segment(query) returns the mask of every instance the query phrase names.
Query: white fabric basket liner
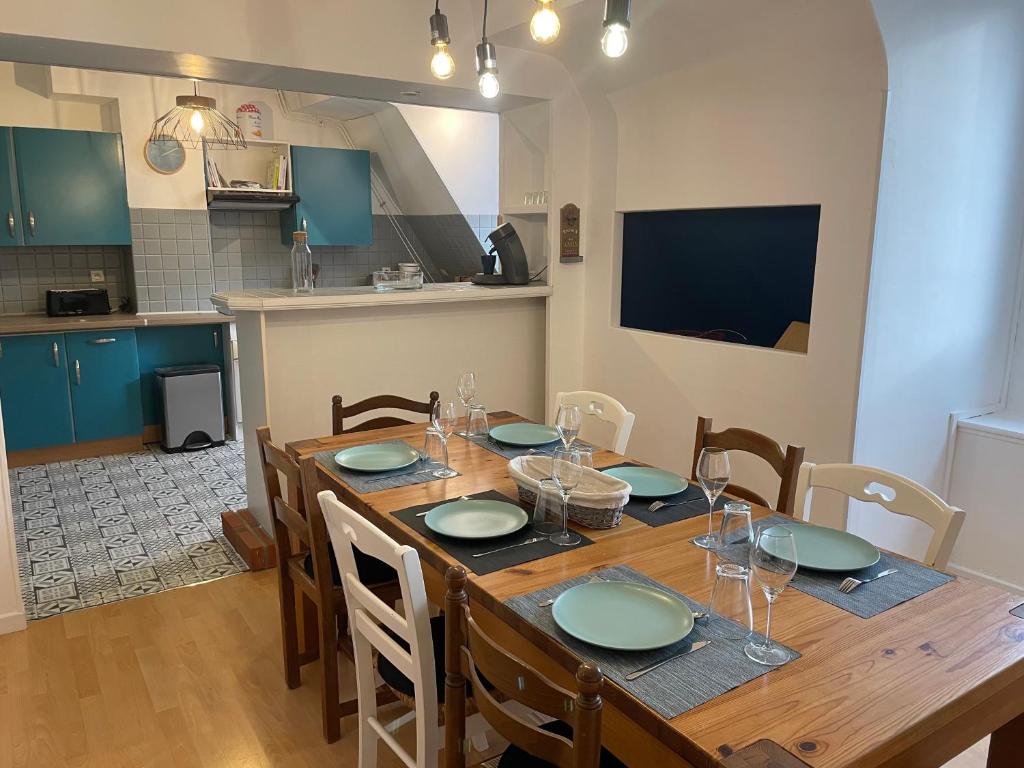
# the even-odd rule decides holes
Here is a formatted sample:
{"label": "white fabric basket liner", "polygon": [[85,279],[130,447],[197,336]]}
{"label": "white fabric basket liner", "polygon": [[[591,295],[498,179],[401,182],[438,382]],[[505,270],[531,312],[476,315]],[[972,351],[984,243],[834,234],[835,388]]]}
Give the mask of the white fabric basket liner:
{"label": "white fabric basket liner", "polygon": [[[628,500],[632,490],[630,485],[624,481],[590,468],[584,468],[579,485],[572,491],[572,503],[576,506],[594,509],[620,509]],[[526,455],[512,459],[508,465],[508,471],[511,478],[519,485],[527,488],[536,494],[542,479],[551,479],[553,458],[549,456]]]}

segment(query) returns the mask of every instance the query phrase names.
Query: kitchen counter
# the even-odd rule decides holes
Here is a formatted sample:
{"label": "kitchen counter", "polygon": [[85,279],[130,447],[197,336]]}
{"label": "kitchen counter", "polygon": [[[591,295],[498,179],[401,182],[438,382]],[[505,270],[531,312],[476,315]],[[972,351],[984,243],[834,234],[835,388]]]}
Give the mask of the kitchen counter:
{"label": "kitchen counter", "polygon": [[377,306],[536,298],[550,296],[552,292],[551,285],[536,283],[525,286],[480,286],[467,282],[426,284],[422,289],[379,291],[369,286],[349,288],[322,288],[308,294],[297,294],[287,289],[214,293],[211,302],[222,312],[229,314],[241,311],[254,311],[328,309],[355,306]]}
{"label": "kitchen counter", "polygon": [[115,312],[108,315],[100,315],[64,317],[51,317],[40,314],[18,315],[0,315],[0,335],[13,334],[59,332],[81,330],[97,330],[154,326],[168,326],[214,324],[228,322],[218,311],[205,311],[203,312],[187,312],[140,314]]}

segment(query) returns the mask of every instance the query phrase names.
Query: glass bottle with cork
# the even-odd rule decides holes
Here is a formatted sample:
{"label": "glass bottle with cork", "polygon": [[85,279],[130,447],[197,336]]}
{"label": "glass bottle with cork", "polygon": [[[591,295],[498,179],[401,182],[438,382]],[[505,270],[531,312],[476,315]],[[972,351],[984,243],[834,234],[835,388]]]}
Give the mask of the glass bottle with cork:
{"label": "glass bottle with cork", "polygon": [[313,268],[312,257],[308,242],[307,231],[294,231],[293,236],[293,245],[291,253],[293,291],[303,293],[313,292]]}

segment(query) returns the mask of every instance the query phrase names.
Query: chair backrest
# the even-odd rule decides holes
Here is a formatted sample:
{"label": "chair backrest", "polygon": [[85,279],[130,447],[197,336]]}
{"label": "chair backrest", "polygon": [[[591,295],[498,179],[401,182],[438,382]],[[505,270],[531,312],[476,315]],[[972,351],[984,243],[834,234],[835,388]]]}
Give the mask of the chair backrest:
{"label": "chair backrest", "polygon": [[[574,404],[579,406],[583,416],[579,437],[583,440],[619,454],[625,453],[635,420],[635,414],[629,411],[617,400],[606,394],[589,391],[557,392],[555,404],[555,411],[564,404]],[[602,427],[602,423],[611,427],[611,438],[607,438],[608,426]]]}
{"label": "chair backrest", "polygon": [[[287,559],[293,554],[289,532],[308,547],[312,541],[305,509],[299,466],[287,453],[272,443],[270,428],[262,425],[256,432],[265,489],[269,507],[273,516],[275,543],[277,549],[279,567],[287,567]],[[286,486],[282,489],[281,476],[285,478]]]}
{"label": "chair backrest", "polygon": [[[466,571],[460,567],[450,567],[446,575],[445,624],[445,744],[446,768],[464,768],[466,758],[465,735],[466,685],[468,679],[476,708],[491,727],[507,740],[529,754],[561,768],[598,768],[601,753],[602,672],[590,663],[581,664],[576,673],[577,691],[573,692],[556,685],[536,670],[510,654],[484,633],[472,618],[465,589]],[[572,728],[572,740],[553,734],[527,722],[497,700],[496,693],[555,719],[567,722]]]}
{"label": "chair backrest", "polygon": [[[429,610],[419,556],[415,548],[400,545],[341,501],[331,491],[322,491],[317,496],[341,572],[353,644],[361,735],[368,727],[374,736],[361,736],[359,766],[376,766],[376,742],[382,739],[407,765],[426,766],[435,764],[438,746],[437,694]],[[410,756],[387,731],[377,717],[376,685],[373,650],[386,657],[414,686],[416,714],[416,758]],[[397,570],[401,590],[402,614],[389,606],[360,581],[353,547]],[[396,642],[396,637],[408,644],[408,651]],[[310,460],[310,471],[315,471]]]}
{"label": "chair backrest", "polygon": [[[964,511],[949,505],[930,490],[906,477],[880,469],[854,464],[815,464],[806,462],[800,467],[796,495],[798,512],[804,512],[814,488],[827,488],[861,501],[876,503],[891,512],[920,520],[932,528],[932,538],[922,562],[926,565],[945,569],[965,517]],[[845,530],[847,523],[847,511],[844,505],[841,521]]]}
{"label": "chair backrest", "polygon": [[[781,514],[793,515],[797,476],[804,456],[805,448],[791,445],[784,449],[771,438],[755,431],[743,428],[731,428],[718,432],[712,432],[712,418],[698,416],[691,472],[691,477],[696,478],[698,463],[701,451],[707,447],[720,448],[729,451],[741,451],[755,455],[767,462],[781,479],[779,493],[774,509]],[[731,483],[724,491],[761,506],[770,507],[774,506],[759,494],[740,485]]]}
{"label": "chair backrest", "polygon": [[390,415],[376,417],[346,429],[344,425],[344,419],[375,410],[397,410],[430,416],[435,403],[440,399],[437,391],[431,391],[427,402],[419,402],[395,395],[379,395],[368,398],[351,405],[344,405],[342,395],[333,395],[332,400],[332,435],[338,435],[393,426],[407,425],[414,422]]}

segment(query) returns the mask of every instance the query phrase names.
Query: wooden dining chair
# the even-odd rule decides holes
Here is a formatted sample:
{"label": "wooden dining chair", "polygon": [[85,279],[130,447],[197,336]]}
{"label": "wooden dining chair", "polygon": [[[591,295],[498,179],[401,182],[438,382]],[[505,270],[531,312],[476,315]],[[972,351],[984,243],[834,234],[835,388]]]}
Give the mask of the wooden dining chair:
{"label": "wooden dining chair", "polygon": [[621,454],[625,453],[635,420],[635,414],[628,411],[617,399],[605,394],[591,391],[557,392],[555,403],[555,413],[564,404],[579,405],[583,418],[579,435],[580,439],[602,448]]}
{"label": "wooden dining chair", "polygon": [[[472,617],[465,588],[467,576],[464,568],[452,566],[446,572],[445,703],[445,768],[465,768],[467,753],[465,735],[467,687],[479,712],[495,731],[511,743],[498,762],[498,768],[553,766],[562,768],[624,768],[624,764],[601,746],[602,687],[604,678],[598,666],[582,663],[576,671],[576,692],[562,688],[505,650],[482,630]],[[545,725],[535,726],[507,706],[511,700],[553,720]]]}
{"label": "wooden dining chair", "polygon": [[435,404],[439,399],[438,391],[431,391],[427,402],[418,402],[400,396],[384,394],[371,397],[350,405],[344,405],[342,395],[332,396],[332,435],[338,435],[387,427],[412,424],[414,422],[391,415],[375,417],[348,428],[344,428],[344,419],[376,410],[395,410],[418,414],[426,414],[429,420]]}
{"label": "wooden dining chair", "polygon": [[[804,456],[805,448],[789,445],[784,449],[770,437],[749,429],[741,428],[729,428],[719,432],[712,432],[712,418],[698,416],[691,474],[691,478],[696,479],[699,457],[704,448],[712,447],[730,451],[740,451],[755,455],[767,462],[781,479],[779,493],[774,509],[780,514],[793,515],[797,476]],[[772,504],[759,494],[738,484],[730,483],[724,492],[761,506],[773,508]]]}
{"label": "wooden dining chair", "polygon": [[[305,497],[300,468],[288,454],[272,443],[269,427],[259,427],[257,437],[265,487],[273,519],[280,598],[280,615],[286,684],[290,690],[301,685],[300,667],[319,658],[322,663],[322,722],[324,737],[330,744],[341,736],[341,718],[355,713],[355,700],[340,702],[338,681],[338,650],[346,652],[345,637],[345,603],[336,561],[330,550],[326,529],[318,506],[310,507]],[[383,600],[395,601],[398,595],[397,574],[381,562],[365,557],[361,563],[367,579]],[[299,650],[299,632],[296,595],[302,596],[304,650]],[[286,481],[282,489],[281,476]]]}
{"label": "wooden dining chair", "polygon": [[[444,653],[445,619],[443,615],[431,618],[419,556],[414,548],[401,545],[338,499],[332,492],[323,491],[317,497],[340,567],[347,601],[350,629],[355,660],[359,717],[359,768],[376,768],[378,743],[382,741],[407,765],[419,768],[435,768],[442,741],[443,712],[439,708],[444,702]],[[378,717],[378,700],[375,696],[375,670],[400,701],[410,709],[416,726],[416,754],[412,757],[391,735],[410,719],[402,716],[384,725]],[[358,565],[358,557],[364,553],[396,569],[400,586],[401,611],[381,600],[372,587],[366,584]],[[481,749],[486,747],[481,720],[474,723],[473,740]]]}
{"label": "wooden dining chair", "polygon": [[[800,468],[796,489],[797,510],[801,517],[811,501],[814,488],[827,488],[861,501],[876,503],[890,512],[920,520],[932,529],[932,536],[922,563],[928,566],[942,569],[946,567],[965,518],[965,511],[948,504],[929,489],[908,478],[885,470],[854,464],[816,464],[805,462]],[[840,521],[842,529],[846,529],[848,522],[848,506],[843,504]],[[813,508],[807,520],[813,522]]]}

